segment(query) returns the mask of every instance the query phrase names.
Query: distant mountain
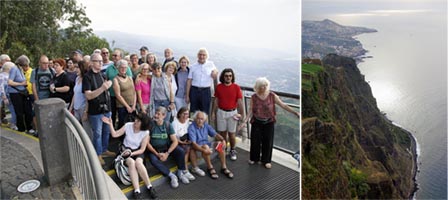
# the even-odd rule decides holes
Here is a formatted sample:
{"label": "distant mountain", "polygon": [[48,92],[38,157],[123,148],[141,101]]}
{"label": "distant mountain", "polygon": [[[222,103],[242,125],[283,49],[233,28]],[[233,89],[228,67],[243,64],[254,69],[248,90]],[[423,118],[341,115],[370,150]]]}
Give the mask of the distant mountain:
{"label": "distant mountain", "polygon": [[343,56],[354,58],[358,60],[360,56],[364,55],[366,51],[359,42],[352,37],[364,33],[378,32],[374,29],[360,27],[346,26],[340,25],[328,19],[321,21],[302,21],[302,58],[315,58],[320,59],[330,53],[334,53]]}
{"label": "distant mountain", "polygon": [[113,48],[120,48],[130,53],[137,53],[139,56],[139,48],[146,45],[152,53],[153,51],[158,57],[158,62],[164,62],[163,53],[166,48],[172,48],[176,59],[184,55],[188,56],[192,65],[197,59],[196,55],[199,48],[206,47],[210,54],[210,60],[213,61],[219,70],[230,67],[235,71],[238,84],[243,86],[252,87],[257,77],[267,77],[271,82],[271,89],[284,92],[299,94],[300,86],[299,67],[300,63],[300,59],[298,55],[291,52],[284,52],[268,49],[268,47],[264,49],[256,48],[244,48],[211,42],[197,41],[190,41],[178,39],[160,37],[125,33],[114,31],[99,31],[95,33],[101,37],[106,38]]}

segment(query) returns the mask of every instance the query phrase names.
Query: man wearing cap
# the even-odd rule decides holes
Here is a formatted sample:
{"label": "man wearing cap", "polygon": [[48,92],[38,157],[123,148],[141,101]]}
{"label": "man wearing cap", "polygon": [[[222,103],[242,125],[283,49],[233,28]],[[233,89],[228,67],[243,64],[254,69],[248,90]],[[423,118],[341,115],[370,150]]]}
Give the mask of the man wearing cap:
{"label": "man wearing cap", "polygon": [[210,113],[211,93],[211,88],[213,81],[217,79],[218,71],[216,67],[213,62],[208,60],[208,52],[205,48],[201,48],[198,52],[198,61],[190,67],[190,69],[187,81],[186,98],[187,105],[191,101],[190,107],[190,111],[194,112],[198,110],[202,111],[206,113]]}
{"label": "man wearing cap", "polygon": [[141,64],[146,62],[146,55],[147,55],[149,50],[146,46],[142,46],[140,49],[140,53],[141,57],[138,61],[138,64],[141,65]]}
{"label": "man wearing cap", "polygon": [[83,60],[83,52],[81,50],[77,49],[76,51],[73,51],[73,54],[72,59],[74,63],[78,63],[79,61]]}
{"label": "man wearing cap", "polygon": [[164,50],[165,61],[164,62],[162,66],[163,73],[164,72],[166,72],[165,66],[166,64],[167,63],[172,61],[176,63],[176,69],[180,68],[179,67],[179,65],[178,61],[176,61],[173,55],[173,50],[170,48],[168,48]]}

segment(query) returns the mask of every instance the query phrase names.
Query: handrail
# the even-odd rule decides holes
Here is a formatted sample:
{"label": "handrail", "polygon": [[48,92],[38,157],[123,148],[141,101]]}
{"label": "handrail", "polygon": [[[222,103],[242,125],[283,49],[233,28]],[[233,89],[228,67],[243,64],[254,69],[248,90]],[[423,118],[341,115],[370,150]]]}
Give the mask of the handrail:
{"label": "handrail", "polygon": [[[71,131],[67,131],[67,135],[69,144],[69,148],[72,171],[73,176],[77,175],[79,177],[74,177],[74,181],[79,181],[80,183],[78,186],[83,195],[84,199],[111,199],[110,191],[106,186],[106,179],[105,174],[99,162],[96,152],[90,139],[84,129],[75,117],[66,109],[64,109],[65,115],[65,121],[66,127]],[[73,152],[75,149],[81,152],[83,157],[76,157]]]}
{"label": "handrail", "polygon": [[[277,91],[271,90],[273,92],[279,96],[300,100],[300,95],[296,94],[289,93]],[[241,90],[253,92],[255,92],[253,88],[252,87],[240,86]]]}
{"label": "handrail", "polygon": [[[279,96],[282,97],[292,98],[293,99],[300,100],[300,95],[276,91],[270,90]],[[292,151],[282,147],[275,145],[274,144],[274,149],[276,149],[285,153],[292,155],[296,152],[294,151]],[[246,99],[250,99],[252,97],[248,95],[242,95],[244,96],[244,99],[243,97],[244,111],[247,116],[248,111]],[[240,86],[241,90],[244,92],[254,92],[254,89],[250,87]],[[250,135],[251,127],[249,122],[247,122],[246,127],[247,134],[247,138],[251,139],[250,138]],[[290,106],[294,108],[300,108],[300,105],[288,103],[285,103],[289,106]]]}

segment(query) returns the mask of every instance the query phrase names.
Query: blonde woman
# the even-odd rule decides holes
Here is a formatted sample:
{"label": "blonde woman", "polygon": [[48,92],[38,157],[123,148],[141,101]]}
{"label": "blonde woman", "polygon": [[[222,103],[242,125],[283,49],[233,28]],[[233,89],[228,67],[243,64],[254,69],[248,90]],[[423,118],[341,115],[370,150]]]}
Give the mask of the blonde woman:
{"label": "blonde woman", "polygon": [[146,115],[148,114],[148,110],[150,102],[151,88],[151,77],[150,72],[151,67],[146,63],[141,64],[141,72],[137,78],[135,82],[135,88],[137,95],[138,104],[140,108],[140,112],[141,112]]}
{"label": "blonde woman", "polygon": [[250,152],[250,157],[249,164],[253,164],[261,161],[268,170],[271,166],[274,135],[274,127],[276,120],[276,112],[275,104],[279,105],[282,108],[300,118],[300,113],[296,111],[281,101],[281,99],[274,93],[270,91],[270,81],[264,77],[262,77],[257,79],[254,88],[255,93],[252,95],[250,103],[250,109],[243,123],[239,128],[242,128],[249,120],[252,125],[251,131]]}

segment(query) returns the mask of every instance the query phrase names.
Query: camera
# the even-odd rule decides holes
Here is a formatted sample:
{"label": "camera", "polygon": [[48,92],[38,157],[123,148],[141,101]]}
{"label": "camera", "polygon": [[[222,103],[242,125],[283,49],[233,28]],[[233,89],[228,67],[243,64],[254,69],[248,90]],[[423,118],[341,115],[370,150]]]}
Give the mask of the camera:
{"label": "camera", "polygon": [[99,109],[102,113],[106,113],[109,112],[109,108],[107,104],[99,104]]}

